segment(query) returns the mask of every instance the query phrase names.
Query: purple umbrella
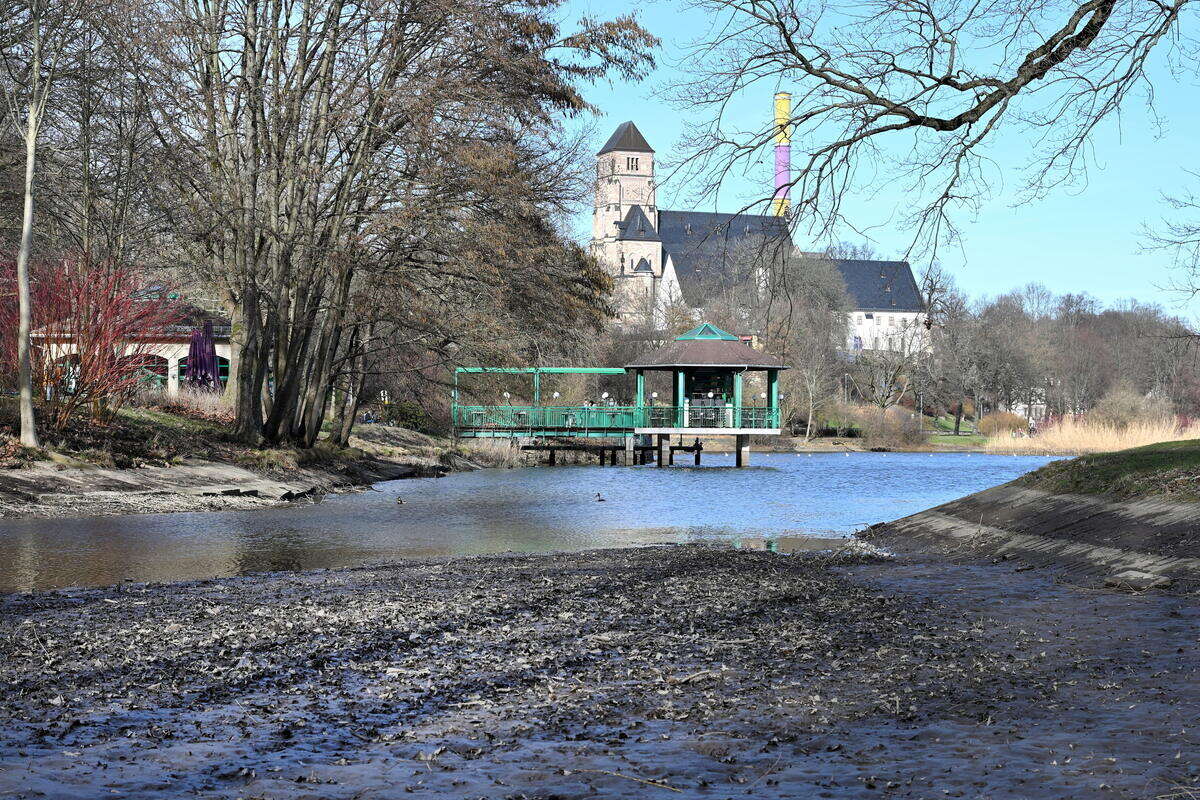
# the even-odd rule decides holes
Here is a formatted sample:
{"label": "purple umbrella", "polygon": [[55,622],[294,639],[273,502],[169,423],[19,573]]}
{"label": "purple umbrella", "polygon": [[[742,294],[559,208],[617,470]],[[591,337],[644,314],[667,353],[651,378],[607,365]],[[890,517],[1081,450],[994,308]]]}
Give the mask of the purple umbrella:
{"label": "purple umbrella", "polygon": [[206,321],[202,329],[194,329],[191,336],[186,374],[189,385],[194,388],[215,391],[220,388],[219,371],[213,333],[212,321]]}

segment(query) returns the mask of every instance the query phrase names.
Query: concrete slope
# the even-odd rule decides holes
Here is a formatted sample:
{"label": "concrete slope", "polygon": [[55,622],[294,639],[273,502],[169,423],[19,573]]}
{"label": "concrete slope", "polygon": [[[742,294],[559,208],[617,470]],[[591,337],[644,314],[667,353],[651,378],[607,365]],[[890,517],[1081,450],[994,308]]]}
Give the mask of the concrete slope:
{"label": "concrete slope", "polygon": [[[944,552],[1017,558],[1033,564],[1060,564],[1113,578],[1132,572],[1191,582],[1200,580],[1200,504],[1153,499],[1118,502],[1098,496],[1060,495],[1008,483],[871,529],[863,537],[900,550],[908,548],[933,548]],[[1154,583],[1129,574],[1127,583]]]}

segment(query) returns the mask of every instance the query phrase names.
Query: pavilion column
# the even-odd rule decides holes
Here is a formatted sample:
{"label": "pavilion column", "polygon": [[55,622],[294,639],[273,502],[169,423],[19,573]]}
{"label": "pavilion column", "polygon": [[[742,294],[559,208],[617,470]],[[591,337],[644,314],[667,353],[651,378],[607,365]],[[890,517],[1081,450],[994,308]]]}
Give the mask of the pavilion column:
{"label": "pavilion column", "polygon": [[657,434],[657,442],[656,467],[666,467],[668,459],[670,436],[667,434]]}
{"label": "pavilion column", "polygon": [[535,369],[532,376],[533,390],[533,404],[536,408],[541,405],[541,372]]}
{"label": "pavilion column", "polygon": [[739,468],[744,467],[749,465],[750,444],[749,443],[750,438],[748,434],[737,434],[735,437],[735,465]]}
{"label": "pavilion column", "polygon": [[673,395],[677,418],[676,424],[682,427],[686,427],[687,423],[686,397],[685,380],[685,373],[681,370],[675,370],[674,377],[675,375]]}
{"label": "pavilion column", "polygon": [[768,417],[775,417],[775,427],[781,427],[781,421],[778,417],[779,401],[779,370],[767,370],[768,394]]}
{"label": "pavilion column", "polygon": [[637,418],[635,421],[635,427],[644,426],[647,424],[643,411],[645,404],[645,378],[643,370],[637,369],[635,372],[635,404],[637,411]]}
{"label": "pavilion column", "polygon": [[742,412],[741,408],[743,404],[743,381],[741,372],[735,372],[733,375],[733,412],[732,427],[737,428],[742,428]]}

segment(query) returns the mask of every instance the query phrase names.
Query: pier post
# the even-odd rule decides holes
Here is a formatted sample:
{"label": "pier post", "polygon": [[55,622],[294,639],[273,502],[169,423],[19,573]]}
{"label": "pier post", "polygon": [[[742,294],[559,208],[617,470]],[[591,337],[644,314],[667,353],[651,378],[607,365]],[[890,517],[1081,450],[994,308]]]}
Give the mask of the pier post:
{"label": "pier post", "polygon": [[661,468],[667,465],[669,445],[669,435],[663,434],[657,434],[656,466]]}
{"label": "pier post", "polygon": [[634,436],[631,434],[624,436],[624,466],[631,466],[636,465],[634,445]]}
{"label": "pier post", "polygon": [[556,466],[556,448],[551,447],[549,452],[548,466]]}
{"label": "pier post", "polygon": [[738,468],[744,467],[749,465],[749,457],[750,453],[749,434],[737,434],[735,437],[735,449],[736,453],[735,464]]}

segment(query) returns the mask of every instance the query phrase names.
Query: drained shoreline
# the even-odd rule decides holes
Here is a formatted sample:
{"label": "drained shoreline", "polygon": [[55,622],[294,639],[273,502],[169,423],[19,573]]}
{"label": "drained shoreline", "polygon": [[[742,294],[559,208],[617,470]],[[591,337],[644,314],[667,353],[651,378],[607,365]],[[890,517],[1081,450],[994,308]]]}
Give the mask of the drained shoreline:
{"label": "drained shoreline", "polygon": [[1193,597],[1086,590],[1051,570],[911,554],[895,561],[860,555],[786,556],[692,545],[530,556],[500,556],[412,561],[377,567],[3,596],[0,605],[0,795],[18,797],[389,797],[404,793],[453,797],[849,797],[1128,798],[1200,790],[1200,735],[1192,730],[1200,705],[1194,650],[1200,623]]}

